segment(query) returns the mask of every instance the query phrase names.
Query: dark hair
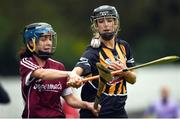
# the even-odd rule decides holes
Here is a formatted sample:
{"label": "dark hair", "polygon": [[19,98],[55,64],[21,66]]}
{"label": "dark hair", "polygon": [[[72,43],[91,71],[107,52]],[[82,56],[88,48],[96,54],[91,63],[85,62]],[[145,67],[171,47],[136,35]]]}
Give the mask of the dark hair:
{"label": "dark hair", "polygon": [[29,51],[28,48],[24,47],[20,47],[22,48],[17,52],[19,53],[17,53],[21,60],[22,59],[25,57],[31,57],[32,56],[32,52]]}

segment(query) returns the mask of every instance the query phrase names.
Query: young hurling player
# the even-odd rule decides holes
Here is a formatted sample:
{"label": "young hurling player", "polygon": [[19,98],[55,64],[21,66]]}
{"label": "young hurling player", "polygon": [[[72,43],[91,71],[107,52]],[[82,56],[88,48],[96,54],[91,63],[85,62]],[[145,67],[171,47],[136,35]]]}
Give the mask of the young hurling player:
{"label": "young hurling player", "polygon": [[[120,25],[119,20],[119,16],[114,6],[104,5],[94,9],[93,14],[91,17],[92,27],[93,32],[96,36],[95,37],[97,41],[92,41],[90,46],[88,46],[84,53],[77,63],[73,71],[74,73],[70,75],[70,82],[71,86],[77,87],[81,85],[81,81],[74,79],[74,74],[85,76],[94,75],[98,75],[98,71],[96,65],[97,62],[99,62],[107,68],[111,70],[118,70],[134,66],[135,62],[129,45],[127,42],[119,38],[117,38],[118,32]],[[126,118],[127,114],[125,110],[125,105],[127,97],[127,91],[126,82],[133,84],[136,82],[136,75],[134,71],[128,71],[120,74],[114,78],[117,82],[112,85],[106,84],[105,89],[104,87],[103,93],[100,99],[101,111],[100,109],[99,117],[117,118],[120,117]],[[96,96],[98,85],[98,80],[93,80],[92,82],[88,82],[83,85],[81,95],[82,100],[87,101],[93,102]],[[80,117],[94,117],[93,113],[86,109],[80,109]]]}
{"label": "young hurling player", "polygon": [[[54,52],[56,48],[56,34],[50,24],[44,23],[34,23],[27,25],[24,29],[23,36],[25,47],[25,49],[20,52],[21,61],[20,59],[20,67],[19,69],[22,83],[21,84],[22,94],[24,101],[24,109],[22,115],[23,118],[31,118],[35,117],[38,118],[42,117],[51,118],[55,117],[60,118],[66,117],[65,116],[62,110],[61,100],[60,97],[62,96],[67,103],[71,106],[75,108],[81,108],[89,110],[96,116],[98,111],[93,108],[93,103],[91,103],[77,99],[73,94],[71,88],[66,85],[67,78],[71,72],[67,71],[66,72],[63,64],[55,60],[51,59],[51,56]],[[79,76],[75,75],[75,78],[80,78]]]}

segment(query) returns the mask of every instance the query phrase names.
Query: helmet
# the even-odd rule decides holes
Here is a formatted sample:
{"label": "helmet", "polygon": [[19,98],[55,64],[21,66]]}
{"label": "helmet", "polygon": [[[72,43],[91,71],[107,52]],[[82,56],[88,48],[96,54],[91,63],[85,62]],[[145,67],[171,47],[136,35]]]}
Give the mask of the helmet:
{"label": "helmet", "polygon": [[[25,44],[29,51],[37,55],[38,57],[43,58],[47,58],[51,56],[55,51],[57,42],[56,42],[57,40],[56,33],[53,29],[51,25],[47,23],[40,22],[38,23],[33,23],[26,26],[25,26],[23,34],[24,45]],[[52,39],[52,48],[51,53],[49,53],[41,51],[35,52],[35,49],[40,37],[44,35],[49,34],[50,32]],[[33,46],[29,46],[29,41],[32,41],[33,42]]]}
{"label": "helmet", "polygon": [[91,17],[91,21],[92,21],[98,18],[103,17],[107,17],[112,16],[119,19],[119,16],[117,11],[115,7],[113,6],[105,5],[103,5],[99,7],[95,9],[94,8],[93,15]]}
{"label": "helmet", "polygon": [[[93,32],[95,32],[92,34],[97,34],[97,33],[102,37],[103,37],[104,40],[107,40],[105,39],[109,40],[115,35],[116,35],[119,29],[119,16],[117,11],[115,7],[113,6],[105,5],[101,5],[103,6],[100,6],[94,9],[93,13],[90,19],[92,23],[91,27]],[[100,34],[97,29],[97,24],[96,20],[99,18],[101,18],[102,17],[106,17],[104,18],[109,17],[111,17],[115,19],[115,25],[114,32],[110,33]]]}

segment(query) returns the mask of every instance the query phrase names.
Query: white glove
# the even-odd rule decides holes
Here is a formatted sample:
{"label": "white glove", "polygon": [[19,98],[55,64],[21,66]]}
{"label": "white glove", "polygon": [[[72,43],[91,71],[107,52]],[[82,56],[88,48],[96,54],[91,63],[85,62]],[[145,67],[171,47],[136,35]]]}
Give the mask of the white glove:
{"label": "white glove", "polygon": [[92,38],[91,43],[91,47],[95,48],[99,48],[101,44],[101,43],[100,39],[94,38]]}

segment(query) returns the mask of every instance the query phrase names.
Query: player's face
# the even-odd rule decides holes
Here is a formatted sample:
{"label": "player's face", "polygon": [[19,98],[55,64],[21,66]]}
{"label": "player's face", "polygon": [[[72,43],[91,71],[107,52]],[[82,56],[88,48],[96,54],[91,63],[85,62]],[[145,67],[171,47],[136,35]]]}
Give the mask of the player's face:
{"label": "player's face", "polygon": [[48,34],[41,36],[38,41],[36,50],[38,50],[51,53],[52,51],[52,36],[49,32]]}
{"label": "player's face", "polygon": [[103,18],[98,18],[97,21],[97,27],[99,32],[102,33],[109,33],[114,32],[114,27],[115,25],[114,18],[110,17],[101,17]]}

